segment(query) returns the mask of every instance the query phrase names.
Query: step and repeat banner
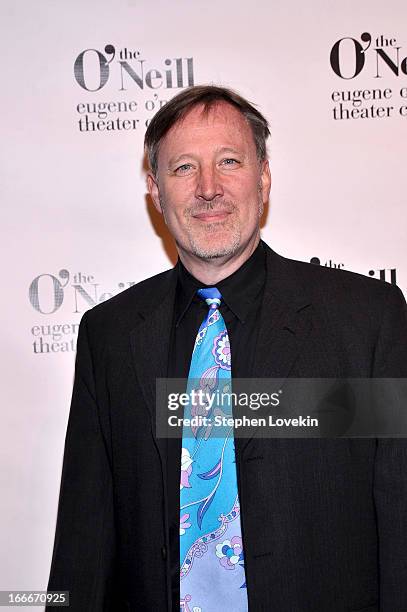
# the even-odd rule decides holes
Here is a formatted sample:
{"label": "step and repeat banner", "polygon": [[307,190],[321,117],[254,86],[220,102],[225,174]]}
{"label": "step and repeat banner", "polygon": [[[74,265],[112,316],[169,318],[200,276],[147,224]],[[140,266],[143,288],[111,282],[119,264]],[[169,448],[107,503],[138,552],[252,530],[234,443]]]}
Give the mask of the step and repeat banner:
{"label": "step and repeat banner", "polygon": [[273,183],[270,203],[263,229],[263,237],[279,254],[320,265],[353,271],[407,288],[406,230],[407,54],[407,4],[401,0],[384,4],[378,0],[294,3],[287,0],[227,3],[180,0],[74,1],[67,3],[2,0],[0,7],[2,36],[2,136],[1,169],[3,293],[2,297],[1,426],[0,589],[46,589],[52,551],[64,442],[72,385],[78,324],[85,311],[137,282],[174,265],[175,249],[146,194],[143,140],[146,127],[156,111],[185,86],[209,83],[232,87],[256,104],[271,122],[269,152]]}

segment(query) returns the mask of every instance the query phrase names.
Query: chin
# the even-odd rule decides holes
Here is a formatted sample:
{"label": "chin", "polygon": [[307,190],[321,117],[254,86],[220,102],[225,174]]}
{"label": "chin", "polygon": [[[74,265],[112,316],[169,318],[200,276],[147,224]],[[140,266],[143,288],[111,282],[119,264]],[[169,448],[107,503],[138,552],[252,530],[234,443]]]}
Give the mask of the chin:
{"label": "chin", "polygon": [[207,233],[204,235],[189,235],[191,252],[196,256],[202,259],[211,259],[233,255],[239,248],[241,240],[240,232],[230,232],[218,231],[220,232]]}

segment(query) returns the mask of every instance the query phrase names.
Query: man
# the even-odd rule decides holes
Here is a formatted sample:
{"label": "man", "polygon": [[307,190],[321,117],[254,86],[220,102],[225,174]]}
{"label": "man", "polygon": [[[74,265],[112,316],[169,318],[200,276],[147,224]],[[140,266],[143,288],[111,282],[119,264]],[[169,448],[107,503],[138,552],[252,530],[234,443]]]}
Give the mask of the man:
{"label": "man", "polygon": [[[301,378],[407,377],[407,307],[398,287],[347,272],[328,269],[282,258],[260,240],[259,220],[269,196],[270,174],[266,152],[267,122],[255,108],[234,92],[211,85],[184,90],[157,113],[145,134],[150,167],[148,189],[177,245],[179,260],[175,268],[144,281],[84,314],[80,327],[74,387],[66,441],[54,552],[48,590],[70,590],[70,606],[74,611],[131,610],[179,610],[199,612],[246,610],[253,612],[405,612],[407,608],[407,446],[404,439],[286,439],[236,438],[230,448],[227,485],[210,508],[236,492],[235,512],[228,525],[222,512],[222,534],[209,532],[215,541],[211,570],[205,565],[211,543],[201,539],[185,552],[182,541],[196,516],[187,497],[196,469],[187,438],[168,440],[156,435],[155,392],[156,378],[188,376],[209,365],[196,357],[217,324],[227,326],[215,338],[221,338],[224,362],[207,368],[230,377]],[[209,496],[198,511],[197,533],[204,523]],[[195,582],[184,581],[186,560],[192,561]],[[213,482],[218,469],[197,474],[203,482]],[[180,475],[181,445],[184,463]],[[200,461],[209,461],[208,452]]]}

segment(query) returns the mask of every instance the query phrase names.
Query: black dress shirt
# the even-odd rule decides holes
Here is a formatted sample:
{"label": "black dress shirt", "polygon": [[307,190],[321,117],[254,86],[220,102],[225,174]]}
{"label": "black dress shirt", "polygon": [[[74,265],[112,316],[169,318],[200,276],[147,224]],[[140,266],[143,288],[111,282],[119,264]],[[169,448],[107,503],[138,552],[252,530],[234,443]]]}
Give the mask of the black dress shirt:
{"label": "black dress shirt", "polygon": [[[239,269],[215,285],[222,295],[220,311],[226,323],[231,347],[232,378],[241,378],[250,377],[257,342],[256,325],[260,312],[266,272],[265,250],[261,241],[252,255]],[[193,347],[198,330],[208,311],[207,305],[196,293],[197,289],[207,287],[191,275],[178,260],[178,279],[169,356],[168,378],[186,378],[187,380]],[[180,567],[179,554],[180,469],[181,439],[168,439],[167,485],[168,489],[168,517],[170,544],[170,557],[173,609],[178,611],[180,598],[179,579]]]}

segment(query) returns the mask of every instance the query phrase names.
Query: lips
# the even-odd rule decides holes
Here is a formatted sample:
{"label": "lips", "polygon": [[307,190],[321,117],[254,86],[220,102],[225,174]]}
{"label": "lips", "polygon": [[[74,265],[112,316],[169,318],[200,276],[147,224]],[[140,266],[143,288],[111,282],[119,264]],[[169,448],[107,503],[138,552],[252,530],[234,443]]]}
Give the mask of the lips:
{"label": "lips", "polygon": [[230,213],[229,211],[223,211],[225,210],[221,211],[207,211],[199,213],[192,215],[193,217],[203,221],[217,221],[225,219]]}

